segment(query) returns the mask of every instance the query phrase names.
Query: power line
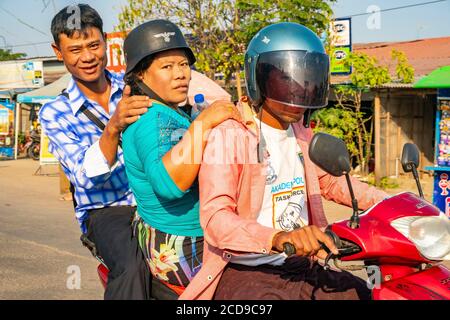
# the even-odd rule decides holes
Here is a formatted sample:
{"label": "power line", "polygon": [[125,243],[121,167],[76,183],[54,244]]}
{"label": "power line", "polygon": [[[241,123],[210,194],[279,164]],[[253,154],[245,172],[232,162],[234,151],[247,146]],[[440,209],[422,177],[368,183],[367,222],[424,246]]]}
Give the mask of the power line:
{"label": "power line", "polygon": [[[433,1],[422,3],[408,5],[397,7],[385,9],[383,9],[377,12],[384,12],[397,10],[409,8],[414,7],[421,6],[449,1],[447,0],[436,0],[438,1]],[[362,13],[340,17],[343,18],[361,16],[372,14],[374,13],[372,12],[365,12],[367,13]]]}
{"label": "power line", "polygon": [[[414,4],[397,7],[385,9],[380,10],[379,12],[384,12],[404,9],[414,7],[421,6],[449,1],[447,0],[437,0],[435,1],[431,1],[423,3]],[[24,44],[14,45],[7,46],[13,48],[17,47],[33,46],[35,45],[48,44],[52,43],[52,41],[43,41],[45,42],[40,42]],[[47,35],[47,34],[29,25],[22,21],[4,8],[0,7],[0,9],[10,14],[20,22],[33,29],[43,34]],[[367,13],[362,13],[344,16],[340,18],[349,17],[353,17],[366,15],[373,14],[373,12],[365,12]],[[47,1],[46,6],[48,6],[49,2],[48,3]],[[45,7],[44,10],[46,9]]]}
{"label": "power line", "polygon": [[56,14],[56,7],[54,1],[55,0],[42,0],[43,5],[44,7],[41,12],[42,14],[45,11],[50,4],[51,2],[52,4],[54,13]]}
{"label": "power line", "polygon": [[[0,26],[0,29],[4,30],[6,33],[16,38],[21,38],[21,37],[11,32],[7,29],[2,26]],[[35,43],[28,41],[25,40],[26,43],[28,43],[21,46],[33,46],[34,46],[37,52],[38,51],[35,45]],[[4,48],[11,48],[15,46],[8,45],[7,46],[6,41],[5,39],[5,44]],[[1,34],[0,37],[2,37]],[[20,46],[22,45],[18,45]]]}
{"label": "power line", "polygon": [[8,47],[6,39],[3,35],[0,35],[0,39],[2,39],[4,43],[4,47],[7,51],[9,49],[9,45]]}
{"label": "power line", "polygon": [[31,43],[15,45],[10,45],[9,47],[13,48],[18,47],[22,47],[38,45],[45,44],[50,44],[53,42],[51,41],[45,41],[41,42]]}
{"label": "power line", "polygon": [[41,10],[41,13],[43,13],[47,8],[50,2],[49,0],[42,0],[44,8]]}
{"label": "power line", "polygon": [[22,20],[9,11],[5,9],[2,7],[0,7],[0,11],[1,10],[5,12],[13,17],[19,22],[24,25],[42,34],[48,36],[48,34],[42,31],[27,23]]}

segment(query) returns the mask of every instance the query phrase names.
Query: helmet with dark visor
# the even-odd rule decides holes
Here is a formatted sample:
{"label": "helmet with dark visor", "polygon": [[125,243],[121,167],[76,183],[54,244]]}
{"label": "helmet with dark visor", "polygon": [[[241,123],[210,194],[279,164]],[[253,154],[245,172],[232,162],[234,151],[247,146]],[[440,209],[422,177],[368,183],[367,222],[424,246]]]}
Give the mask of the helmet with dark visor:
{"label": "helmet with dark visor", "polygon": [[326,106],[328,102],[329,76],[329,56],[323,53],[300,50],[287,50],[283,51],[278,51],[264,52],[259,55],[256,65],[256,82],[263,97],[288,105],[305,108],[320,108]]}

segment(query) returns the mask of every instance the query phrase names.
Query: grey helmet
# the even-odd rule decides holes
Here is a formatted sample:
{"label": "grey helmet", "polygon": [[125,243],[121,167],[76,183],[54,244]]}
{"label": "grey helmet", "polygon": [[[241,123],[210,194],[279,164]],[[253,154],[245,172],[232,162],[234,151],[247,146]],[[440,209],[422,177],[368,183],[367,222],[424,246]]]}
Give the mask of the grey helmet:
{"label": "grey helmet", "polygon": [[323,107],[328,104],[329,80],[329,58],[320,39],[316,34],[306,27],[297,23],[285,22],[270,25],[260,30],[249,43],[245,56],[245,71],[247,92],[254,106],[259,107],[267,97],[287,105],[311,109]]}
{"label": "grey helmet", "polygon": [[124,52],[126,64],[126,74],[132,71],[140,61],[150,55],[169,50],[176,49],[183,49],[185,51],[190,65],[194,64],[196,60],[194,55],[187,43],[180,29],[173,23],[167,20],[158,19],[146,22],[133,29],[127,36],[124,41]]}

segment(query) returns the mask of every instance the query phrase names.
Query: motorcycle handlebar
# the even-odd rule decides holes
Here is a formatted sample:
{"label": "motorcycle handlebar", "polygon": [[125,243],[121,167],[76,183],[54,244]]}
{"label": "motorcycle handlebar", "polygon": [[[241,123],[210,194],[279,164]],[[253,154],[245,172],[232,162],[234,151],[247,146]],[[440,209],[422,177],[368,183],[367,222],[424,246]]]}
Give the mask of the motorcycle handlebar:
{"label": "motorcycle handlebar", "polygon": [[[283,251],[288,257],[296,253],[296,249],[294,245],[292,243],[286,242],[284,243],[283,244]],[[325,232],[332,240],[338,249],[341,247],[340,242],[340,238],[332,231],[328,229]],[[329,253],[331,252],[327,246],[322,242],[319,241],[320,245],[322,249]]]}

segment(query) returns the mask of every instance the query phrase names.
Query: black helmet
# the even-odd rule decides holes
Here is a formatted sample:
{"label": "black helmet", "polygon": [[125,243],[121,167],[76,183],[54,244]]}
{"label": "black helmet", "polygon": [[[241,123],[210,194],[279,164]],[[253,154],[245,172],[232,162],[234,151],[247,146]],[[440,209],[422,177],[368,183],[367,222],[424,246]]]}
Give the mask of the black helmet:
{"label": "black helmet", "polygon": [[146,57],[153,54],[173,49],[184,49],[185,51],[190,65],[194,64],[196,60],[194,55],[187,43],[180,29],[170,21],[158,19],[146,22],[136,27],[129,33],[124,41],[124,54],[127,67],[126,68],[126,74],[132,71],[139,62]]}

